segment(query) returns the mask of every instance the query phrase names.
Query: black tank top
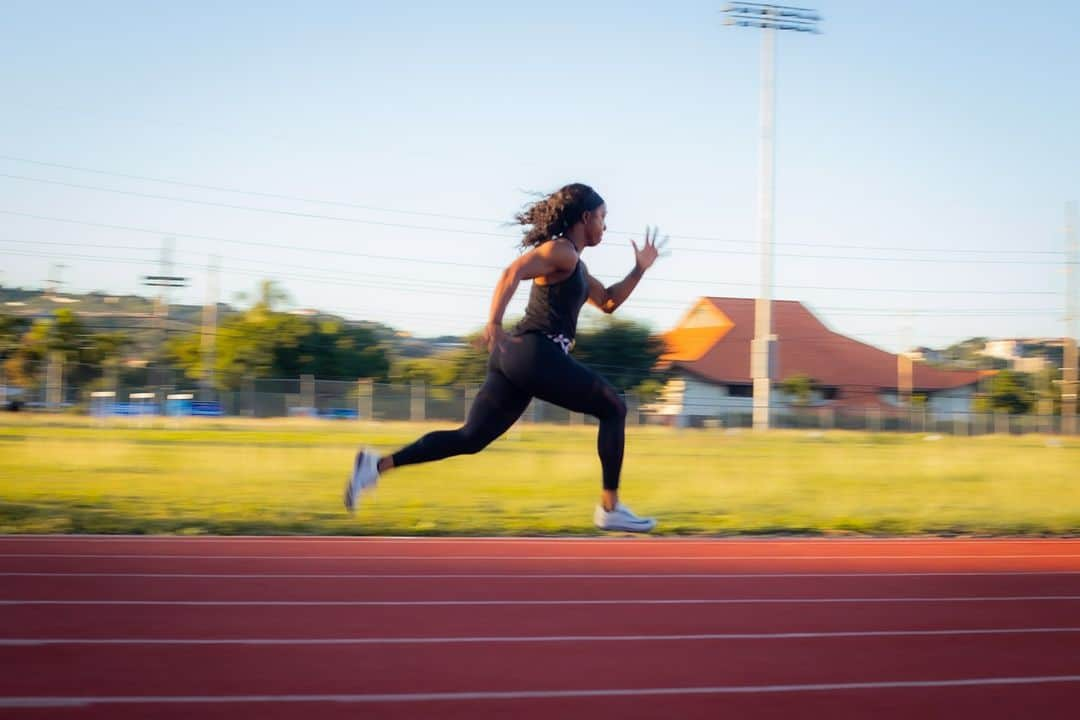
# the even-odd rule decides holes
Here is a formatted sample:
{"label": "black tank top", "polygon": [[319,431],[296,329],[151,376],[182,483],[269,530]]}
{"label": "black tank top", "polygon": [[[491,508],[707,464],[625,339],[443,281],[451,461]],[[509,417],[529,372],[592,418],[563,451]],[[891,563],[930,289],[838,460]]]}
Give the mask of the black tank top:
{"label": "black tank top", "polygon": [[572,274],[564,280],[553,284],[541,285],[533,282],[524,317],[513,330],[515,335],[533,332],[543,333],[560,344],[567,350],[575,338],[578,315],[588,296],[588,290],[584,265],[579,259]]}

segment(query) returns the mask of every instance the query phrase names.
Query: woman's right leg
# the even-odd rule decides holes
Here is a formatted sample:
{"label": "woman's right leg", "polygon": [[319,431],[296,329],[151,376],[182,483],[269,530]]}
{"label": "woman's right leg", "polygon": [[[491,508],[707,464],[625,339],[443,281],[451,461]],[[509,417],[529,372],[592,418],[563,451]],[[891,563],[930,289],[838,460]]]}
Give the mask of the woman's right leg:
{"label": "woman's right leg", "polygon": [[603,486],[600,504],[594,514],[594,524],[605,530],[648,532],[655,528],[655,519],[638,517],[619,502],[618,494],[625,441],[625,427],[626,407],[613,385],[598,374],[567,355],[556,344],[541,336],[533,335],[522,339],[520,351],[504,356],[501,367],[514,382],[536,398],[559,405],[575,412],[589,413],[599,420],[597,447],[602,469]]}
{"label": "woman's right leg", "polygon": [[536,398],[555,404],[572,411],[592,415],[598,419],[597,449],[601,464],[605,506],[613,507],[616,501],[624,455],[626,406],[614,386],[600,375],[569,356],[555,343],[539,335],[534,334],[522,337],[519,351],[504,356],[502,367],[515,383]]}
{"label": "woman's right leg", "polygon": [[503,373],[496,369],[489,368],[485,381],[473,403],[465,424],[456,430],[431,432],[386,458],[380,463],[379,472],[399,466],[429,462],[463,454],[472,454],[480,451],[511,427],[524,411],[531,399],[530,395],[510,382]]}

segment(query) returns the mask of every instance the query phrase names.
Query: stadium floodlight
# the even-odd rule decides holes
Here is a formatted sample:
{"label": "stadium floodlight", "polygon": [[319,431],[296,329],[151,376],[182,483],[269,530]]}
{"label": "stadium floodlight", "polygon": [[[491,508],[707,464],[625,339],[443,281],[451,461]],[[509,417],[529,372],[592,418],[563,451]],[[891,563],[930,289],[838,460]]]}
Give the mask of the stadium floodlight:
{"label": "stadium floodlight", "polygon": [[773,273],[775,97],[775,31],[788,31],[817,34],[822,17],[812,9],[758,3],[734,2],[725,5],[726,24],[762,30],[760,124],[759,223],[761,255],[761,289],[755,304],[755,334],[751,349],[751,373],[753,380],[753,428],[760,430],[770,427],[770,396],[776,356],[775,337],[772,333],[771,304]]}
{"label": "stadium floodlight", "polygon": [[799,32],[819,33],[816,24],[822,20],[821,15],[811,9],[754,3],[728,3],[723,10],[726,16],[725,23],[731,25],[767,29],[789,30]]}

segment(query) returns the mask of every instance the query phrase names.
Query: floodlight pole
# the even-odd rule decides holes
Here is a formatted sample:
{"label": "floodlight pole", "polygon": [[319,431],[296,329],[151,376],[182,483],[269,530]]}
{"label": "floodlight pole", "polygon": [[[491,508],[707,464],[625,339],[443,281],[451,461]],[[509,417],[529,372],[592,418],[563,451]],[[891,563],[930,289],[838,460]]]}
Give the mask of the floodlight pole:
{"label": "floodlight pole", "polygon": [[760,146],[758,203],[759,213],[759,235],[761,248],[760,291],[755,303],[755,332],[751,350],[751,368],[753,380],[753,426],[755,430],[769,429],[771,422],[771,389],[776,338],[772,332],[771,304],[774,281],[773,256],[774,252],[775,178],[775,30],[769,26],[761,30]]}
{"label": "floodlight pole", "polygon": [[1077,346],[1078,338],[1077,321],[1078,317],[1077,304],[1077,280],[1078,248],[1076,232],[1076,205],[1070,202],[1066,207],[1065,229],[1066,237],[1066,306],[1061,393],[1062,432],[1066,434],[1077,434],[1077,400],[1078,390],[1077,377],[1078,371]]}
{"label": "floodlight pole", "polygon": [[771,302],[774,280],[773,257],[774,252],[775,180],[775,31],[782,30],[816,33],[820,16],[813,10],[760,3],[729,3],[724,9],[727,24],[757,28],[762,30],[760,102],[760,166],[758,199],[761,258],[761,287],[755,303],[755,333],[751,348],[751,374],[753,381],[753,429],[764,430],[770,427],[770,395],[776,360],[776,337],[772,332]]}

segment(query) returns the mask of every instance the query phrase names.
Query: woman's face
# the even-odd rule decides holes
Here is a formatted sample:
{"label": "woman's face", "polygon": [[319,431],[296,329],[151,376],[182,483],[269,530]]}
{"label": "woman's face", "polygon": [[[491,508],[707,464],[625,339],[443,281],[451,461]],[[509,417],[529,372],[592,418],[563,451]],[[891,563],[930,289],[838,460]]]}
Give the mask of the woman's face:
{"label": "woman's face", "polygon": [[601,241],[606,228],[606,215],[607,213],[606,204],[601,204],[596,210],[585,213],[582,219],[585,227],[585,231],[586,245],[590,247],[598,245]]}

